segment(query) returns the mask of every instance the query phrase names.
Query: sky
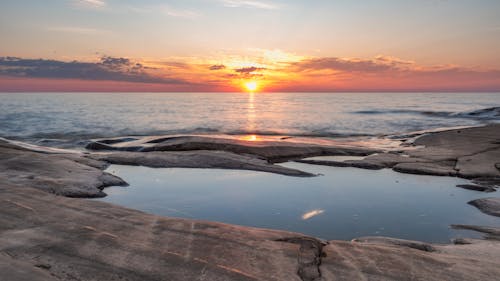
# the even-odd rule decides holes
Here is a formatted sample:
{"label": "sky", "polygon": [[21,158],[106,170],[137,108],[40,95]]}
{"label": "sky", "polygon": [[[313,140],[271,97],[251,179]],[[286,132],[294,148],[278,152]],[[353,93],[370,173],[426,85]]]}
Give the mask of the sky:
{"label": "sky", "polygon": [[248,90],[245,85],[257,85],[257,91],[267,92],[296,91],[300,92],[377,91],[500,91],[500,1],[496,0],[292,0],[180,0],[18,0],[0,2],[0,91],[114,91],[235,92]]}

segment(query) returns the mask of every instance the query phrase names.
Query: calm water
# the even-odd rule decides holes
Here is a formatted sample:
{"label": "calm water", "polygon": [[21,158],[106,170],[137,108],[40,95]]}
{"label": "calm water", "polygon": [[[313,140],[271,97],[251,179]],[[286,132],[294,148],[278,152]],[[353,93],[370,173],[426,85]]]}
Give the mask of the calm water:
{"label": "calm water", "polygon": [[[297,178],[261,172],[211,169],[185,169],[177,168],[159,169],[113,165],[107,170],[122,177],[130,183],[130,187],[112,187],[104,189],[108,196],[99,200],[113,203],[161,215],[209,220],[242,225],[295,231],[327,239],[350,239],[362,236],[379,235],[434,242],[446,242],[455,237],[479,237],[478,233],[451,230],[449,224],[468,224],[500,226],[500,218],[486,215],[466,203],[470,200],[485,197],[484,193],[460,189],[454,186],[467,181],[459,178],[422,176],[397,173],[390,170],[375,171],[350,168],[325,167],[296,163],[285,163],[286,166],[324,175],[312,178]],[[487,196],[499,196],[496,192]]]}
{"label": "calm water", "polygon": [[8,93],[0,93],[0,136],[31,141],[40,141],[47,145],[63,145],[65,140],[79,141],[91,138],[130,135],[173,134],[180,133],[290,135],[332,137],[340,135],[370,135],[405,132],[432,128],[465,125],[473,125],[498,121],[499,117],[486,114],[471,116],[463,114],[483,108],[500,106],[500,94],[469,93],[333,93],[265,93],[261,94],[233,93]]}

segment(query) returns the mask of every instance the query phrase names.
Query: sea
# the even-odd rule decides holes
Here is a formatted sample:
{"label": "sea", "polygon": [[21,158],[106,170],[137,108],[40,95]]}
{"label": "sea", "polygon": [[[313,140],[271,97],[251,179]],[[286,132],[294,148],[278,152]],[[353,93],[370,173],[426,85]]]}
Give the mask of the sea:
{"label": "sea", "polygon": [[0,93],[0,137],[30,142],[48,146],[66,147],[83,146],[88,139],[132,135],[155,135],[178,134],[291,136],[333,138],[352,136],[374,136],[401,133],[447,127],[481,125],[500,121],[500,93]]}

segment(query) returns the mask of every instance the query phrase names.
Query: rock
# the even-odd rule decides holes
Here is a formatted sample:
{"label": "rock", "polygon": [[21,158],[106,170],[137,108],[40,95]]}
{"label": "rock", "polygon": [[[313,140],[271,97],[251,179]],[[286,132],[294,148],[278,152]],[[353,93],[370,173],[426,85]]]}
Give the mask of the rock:
{"label": "rock", "polygon": [[135,141],[140,140],[137,138],[129,137],[126,137],[122,138],[114,138],[110,139],[100,140],[100,143],[109,144],[115,144],[119,143]]}
{"label": "rock", "polygon": [[430,244],[424,242],[408,240],[394,238],[374,236],[372,237],[365,237],[357,238],[352,240],[353,242],[364,243],[369,243],[386,244],[391,245],[402,246],[423,251],[428,252],[433,252],[437,250]]}
{"label": "rock", "polygon": [[496,163],[500,157],[500,148],[496,149],[492,149],[485,152],[475,154],[468,156],[459,157],[455,168],[460,176],[466,178],[489,177],[495,177],[500,176],[500,171],[495,167]]}
{"label": "rock", "polygon": [[382,243],[365,243],[341,241],[329,241],[329,244],[323,247],[326,256],[322,258],[320,268],[323,280],[376,280],[380,281],[391,280],[488,280],[496,280],[500,271],[498,257],[500,253],[498,247],[499,241],[486,241],[482,240],[473,244],[463,245],[432,245],[437,251],[428,252],[407,247]]}
{"label": "rock", "polygon": [[444,165],[439,163],[419,162],[415,162],[411,163],[400,163],[394,166],[393,170],[404,173],[440,176],[456,176],[457,174],[452,165]]}
{"label": "rock", "polygon": [[493,188],[486,186],[471,184],[460,184],[455,186],[465,189],[478,191],[485,192],[493,192],[497,191]]}
{"label": "rock", "polygon": [[475,178],[471,181],[476,184],[493,188],[499,188],[500,186],[500,177],[478,177],[480,178]]}
{"label": "rock", "polygon": [[[144,152],[173,151],[195,151],[199,150],[231,152],[237,154],[249,154],[261,157],[272,162],[282,162],[291,159],[298,159],[312,156],[329,155],[358,155],[365,156],[379,151],[374,149],[342,145],[343,146],[330,146],[282,141],[249,141],[234,139],[194,136],[176,136],[174,137],[146,137],[137,141],[133,141],[129,143],[120,143],[116,145],[105,144],[101,141],[97,141],[88,145],[86,149],[99,150],[138,151]],[[109,142],[107,139],[103,142]]]}
{"label": "rock", "polygon": [[500,198],[481,198],[483,199],[479,199],[473,200],[467,203],[469,204],[476,207],[484,213],[494,216],[496,216],[500,217]]}
{"label": "rock", "polygon": [[406,147],[401,151],[392,151],[373,154],[368,156],[361,160],[336,161],[310,160],[296,160],[303,163],[342,167],[354,167],[372,169],[392,168],[396,171],[404,173],[443,176],[456,176],[469,179],[484,178],[490,179],[488,184],[477,184],[484,187],[478,187],[469,185],[460,187],[486,191],[494,191],[492,184],[494,178],[500,178],[500,172],[498,162],[500,158],[500,124],[493,124],[487,126],[455,129],[432,132],[423,132],[412,134],[416,138],[411,145],[413,147]]}
{"label": "rock", "polygon": [[471,230],[484,233],[487,234],[486,239],[500,240],[500,228],[490,227],[485,226],[465,225],[451,225],[452,228],[456,229],[460,229]]}
{"label": "rock", "polygon": [[209,151],[200,150],[196,151],[176,151],[154,152],[121,152],[102,154],[91,156],[99,160],[114,164],[129,165],[139,165],[158,168],[162,167],[165,168],[179,167],[186,168],[214,168],[235,169],[250,170],[268,172],[291,176],[307,177],[311,177],[316,175],[306,172],[271,164],[266,161],[250,155],[240,155],[224,151]]}
{"label": "rock", "polygon": [[119,147],[113,146],[110,144],[108,144],[100,142],[91,142],[85,146],[86,149],[93,150],[99,150],[118,151],[141,151],[142,147],[138,146],[133,146]]}
{"label": "rock", "polygon": [[0,143],[0,176],[3,180],[2,182],[14,185],[27,186],[37,188],[54,194],[72,197],[102,197],[106,195],[101,191],[104,187],[112,185],[127,185],[122,179],[102,171],[100,168],[106,166],[105,162],[88,159],[80,154],[51,154],[31,151],[14,145],[7,145]]}

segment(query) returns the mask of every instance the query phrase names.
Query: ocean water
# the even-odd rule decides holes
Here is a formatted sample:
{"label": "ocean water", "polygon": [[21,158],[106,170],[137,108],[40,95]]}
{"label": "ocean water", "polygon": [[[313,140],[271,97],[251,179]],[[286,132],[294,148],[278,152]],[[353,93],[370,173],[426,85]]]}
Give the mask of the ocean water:
{"label": "ocean water", "polygon": [[500,121],[500,93],[256,93],[252,94],[246,93],[0,93],[0,136],[55,146],[70,146],[92,138],[132,135],[183,134],[224,134],[237,135],[241,134],[276,135],[319,137],[333,137],[359,135],[375,135],[397,133],[443,127],[483,124]]}

